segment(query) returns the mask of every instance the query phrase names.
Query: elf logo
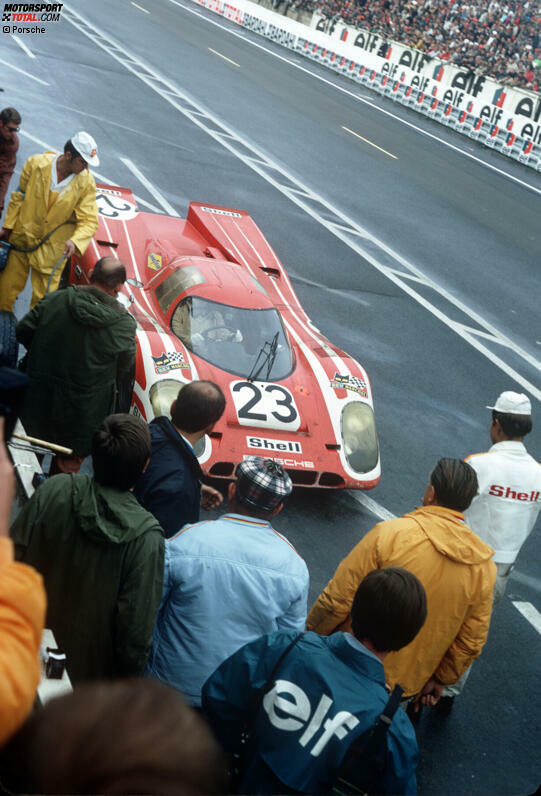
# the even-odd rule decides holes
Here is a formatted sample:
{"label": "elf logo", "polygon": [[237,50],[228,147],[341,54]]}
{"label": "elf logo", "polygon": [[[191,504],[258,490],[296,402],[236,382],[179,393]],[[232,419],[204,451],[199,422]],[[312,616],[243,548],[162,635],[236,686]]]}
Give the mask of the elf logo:
{"label": "elf logo", "polygon": [[508,487],[506,488],[502,486],[492,484],[489,490],[489,495],[527,502],[538,502],[541,492],[534,490],[530,492],[518,492]]}
{"label": "elf logo", "polygon": [[248,436],[246,439],[247,447],[265,450],[286,452],[302,454],[302,447],[300,443],[296,441],[278,440],[274,439],[262,438],[252,436]]}
{"label": "elf logo", "polygon": [[271,724],[279,730],[290,732],[304,731],[298,739],[298,743],[304,748],[313,741],[310,751],[311,756],[318,757],[334,736],[341,740],[359,724],[359,720],[348,711],[342,710],[337,712],[332,718],[326,717],[334,703],[326,694],[322,694],[318,704],[313,712],[311,703],[305,691],[296,684],[286,680],[278,679],[275,683],[273,689],[264,696],[263,706]]}

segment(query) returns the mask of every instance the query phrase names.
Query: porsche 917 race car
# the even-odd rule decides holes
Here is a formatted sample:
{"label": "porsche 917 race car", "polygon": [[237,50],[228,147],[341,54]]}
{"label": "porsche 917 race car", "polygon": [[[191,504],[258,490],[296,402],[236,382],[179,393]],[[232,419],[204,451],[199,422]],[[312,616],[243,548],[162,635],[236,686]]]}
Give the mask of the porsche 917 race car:
{"label": "porsche 917 race car", "polygon": [[71,259],[69,283],[86,284],[96,260],[104,256],[116,256],[125,263],[129,278],[122,291],[125,305],[137,321],[137,362],[130,411],[149,421],[155,416],[168,414],[181,386],[195,379],[209,379],[220,385],[226,397],[226,411],[211,434],[200,442],[196,452],[204,472],[213,477],[234,478],[236,465],[248,456],[259,455],[276,460],[288,471],[294,484],[313,487],[371,489],[380,481],[380,461],[370,381],[360,364],[330,343],[313,325],[302,308],[281,262],[247,211],[191,201],[186,220],[139,211],[130,189],[102,185],[98,187],[99,229],[83,257]]}

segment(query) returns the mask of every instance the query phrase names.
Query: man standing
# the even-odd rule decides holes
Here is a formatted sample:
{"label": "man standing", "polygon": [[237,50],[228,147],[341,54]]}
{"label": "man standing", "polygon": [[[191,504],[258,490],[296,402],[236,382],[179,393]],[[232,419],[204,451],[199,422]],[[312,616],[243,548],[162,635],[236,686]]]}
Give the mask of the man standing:
{"label": "man standing", "polygon": [[385,660],[385,672],[391,687],[397,683],[403,686],[406,697],[416,696],[415,702],[430,705],[436,704],[445,685],[455,683],[471,663],[481,652],[488,633],[496,568],[492,560],[493,550],[466,526],[462,512],[470,505],[478,486],[474,470],[462,461],[454,459],[441,459],[432,472],[423,499],[423,506],[402,517],[376,525],[340,564],[335,574],[310,611],[307,622],[308,628],[326,636],[338,629],[349,629],[351,625],[350,610],[354,594],[360,581],[372,569],[393,566],[403,567],[416,575],[425,587],[428,601],[428,616],[425,624],[413,642],[400,651],[390,653]]}
{"label": "man standing", "polygon": [[470,455],[465,461],[476,471],[480,490],[465,515],[468,525],[488,544],[494,549],[494,560],[498,569],[494,598],[495,605],[503,596],[511,570],[522,546],[532,531],[541,507],[541,465],[527,452],[522,439],[532,430],[531,403],[526,395],[506,390],[498,398],[494,406],[486,407],[492,410],[492,421],[490,427],[490,437],[493,444],[488,452]]}
{"label": "man standing", "polygon": [[142,505],[155,516],[164,530],[166,539],[173,536],[186,524],[198,522],[200,505],[206,509],[215,508],[224,501],[220,491],[201,483],[203,474],[196,455],[197,445],[213,428],[224,412],[225,398],[219,386],[209,381],[193,381],[180,389],[177,398],[171,406],[171,420],[164,416],[154,419],[150,424],[152,443],[150,464],[136,485],[135,494]]}
{"label": "man standing", "polygon": [[[497,574],[493,598],[494,607],[503,597],[511,571],[522,546],[532,531],[541,507],[541,466],[526,450],[522,439],[532,430],[531,403],[526,395],[506,390],[498,398],[494,406],[486,406],[492,410],[490,437],[493,444],[488,452],[470,455],[465,461],[476,471],[480,489],[465,514],[466,522],[482,539],[494,549],[493,559],[497,568]],[[446,688],[439,705],[439,711],[447,715],[451,711],[455,697],[462,692],[470,672],[469,667],[458,682]]]}
{"label": "man standing", "polygon": [[15,108],[9,107],[3,109],[0,113],[0,216],[4,208],[4,203],[10,180],[15,168],[17,152],[19,148],[19,140],[17,134],[21,120],[21,116]]}
{"label": "man standing", "polygon": [[237,481],[229,486],[230,512],[217,520],[187,526],[166,542],[166,565],[163,596],[155,631],[147,673],[179,689],[193,705],[200,705],[202,684],[218,665],[241,646],[265,633],[280,629],[303,630],[305,621],[309,577],[306,565],[289,542],[272,528],[270,521],[282,509],[284,500],[292,491],[291,478],[273,460],[250,457],[237,466]]}
{"label": "man standing", "polygon": [[[399,650],[412,641],[424,623],[427,612],[425,591],[419,580],[407,570],[391,567],[370,572],[358,585],[351,608],[352,633],[335,633],[327,639],[310,632],[296,641],[294,632],[278,632],[262,637],[239,650],[215,671],[203,687],[203,710],[225,750],[232,756],[240,749],[239,735],[243,725],[251,727],[251,735],[241,766],[238,792],[251,794],[294,793],[331,794],[346,754],[349,770],[354,772],[354,788],[338,792],[408,794],[416,793],[415,774],[418,752],[414,731],[404,712],[397,710],[386,735],[387,754],[379,747],[365,757],[353,744],[374,725],[388,702],[382,663],[391,650]],[[384,769],[376,779],[375,757],[381,757]]]}
{"label": "man standing", "polygon": [[48,295],[18,323],[16,330],[17,340],[29,349],[27,368],[30,381],[20,413],[26,432],[45,440],[72,448],[75,458],[69,462],[59,462],[60,469],[78,470],[83,458],[90,453],[92,436],[98,425],[114,410],[118,382],[130,374],[135,365],[136,345],[135,339],[136,321],[115,299],[126,279],[126,269],[118,259],[107,257],[99,260],[92,271],[89,286],[72,286]]}
{"label": "man standing", "polygon": [[61,275],[61,267],[52,272],[62,256],[69,257],[77,253],[83,255],[98,226],[95,182],[87,167],[99,165],[96,142],[87,132],[77,132],[65,145],[62,156],[50,151],[31,156],[23,166],[17,190],[12,193],[0,235],[0,240],[9,241],[12,245],[27,249],[36,247],[31,253],[11,250],[6,268],[0,274],[0,310],[12,312],[16,298],[24,288],[30,268],[33,291],[31,309],[47,293],[57,289]]}
{"label": "man standing", "polygon": [[150,449],[150,437],[147,424],[135,416],[118,414],[108,417],[95,433],[92,444],[93,478],[85,475],[57,475],[41,485],[17,517],[11,529],[17,558],[34,566],[43,575],[48,599],[47,624],[53,631],[58,645],[66,652],[68,672],[72,682],[142,675],[147,660],[163,581],[164,542],[161,529],[155,519],[138,504],[130,490],[148,461]]}

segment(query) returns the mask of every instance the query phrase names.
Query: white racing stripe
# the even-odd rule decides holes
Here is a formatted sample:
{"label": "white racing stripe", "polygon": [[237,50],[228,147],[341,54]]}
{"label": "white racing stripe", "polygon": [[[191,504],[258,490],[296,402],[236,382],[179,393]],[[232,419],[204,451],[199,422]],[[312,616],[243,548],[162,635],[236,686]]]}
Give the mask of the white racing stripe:
{"label": "white racing stripe", "polygon": [[531,603],[527,602],[512,601],[512,604],[533,627],[537,632],[537,633],[541,635],[541,614]]}
{"label": "white racing stripe", "polygon": [[[65,11],[65,18],[81,32],[196,125],[252,169],[395,284],[508,376],[541,402],[541,389],[502,358],[509,351],[541,372],[541,366],[538,360],[499,330],[408,261],[321,196],[303,184],[284,168],[244,138],[180,89],[79,14],[70,9]],[[413,286],[419,284],[436,294],[434,304]],[[484,343],[487,339],[502,352],[502,356],[496,354]],[[441,310],[442,298],[449,306],[450,316]],[[471,321],[471,325],[461,321],[464,313]]]}

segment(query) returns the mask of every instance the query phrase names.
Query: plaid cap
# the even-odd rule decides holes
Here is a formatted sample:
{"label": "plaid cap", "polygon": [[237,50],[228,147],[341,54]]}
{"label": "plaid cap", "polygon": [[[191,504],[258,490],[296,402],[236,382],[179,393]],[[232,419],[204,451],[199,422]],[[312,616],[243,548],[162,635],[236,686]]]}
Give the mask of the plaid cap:
{"label": "plaid cap", "polygon": [[263,512],[273,511],[292,491],[292,482],[289,476],[278,463],[271,459],[264,459],[260,457],[249,457],[241,462],[237,468],[236,494],[239,501],[246,506],[251,507]]}

